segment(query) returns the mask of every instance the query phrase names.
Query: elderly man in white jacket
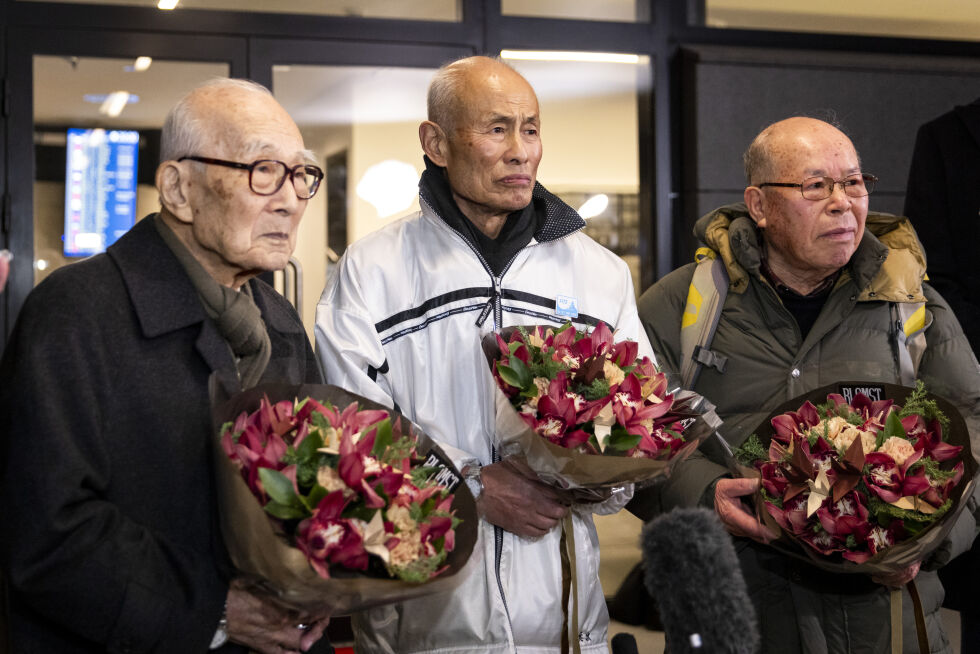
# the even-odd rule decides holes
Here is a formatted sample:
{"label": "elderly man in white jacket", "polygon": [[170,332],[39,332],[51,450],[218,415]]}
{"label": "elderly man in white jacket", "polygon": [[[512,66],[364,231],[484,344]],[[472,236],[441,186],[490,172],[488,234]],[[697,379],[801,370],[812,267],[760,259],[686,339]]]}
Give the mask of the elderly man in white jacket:
{"label": "elderly man in white jacket", "polygon": [[374,609],[354,617],[358,652],[491,652],[554,653],[561,650],[563,614],[573,609],[571,598],[563,613],[559,523],[570,510],[573,514],[579,612],[567,621],[579,629],[568,638],[573,648],[592,654],[606,651],[608,616],[598,578],[598,543],[591,512],[616,512],[629,498],[630,488],[597,505],[578,505],[500,457],[495,445],[494,383],[480,346],[481,336],[510,325],[576,323],[578,327],[593,327],[601,321],[618,330],[617,338],[638,340],[641,354],[654,356],[637,317],[630,271],[621,260],[582,233],[583,219],[535,181],[542,152],[539,108],[533,88],[518,73],[498,60],[475,56],[444,66],[429,88],[428,117],[418,128],[427,168],[420,183],[421,211],[392,223],[350,246],[325,288],[316,313],[316,344],[328,381],[400,410],[443,444],[469,480],[481,515],[482,557],[453,592]]}

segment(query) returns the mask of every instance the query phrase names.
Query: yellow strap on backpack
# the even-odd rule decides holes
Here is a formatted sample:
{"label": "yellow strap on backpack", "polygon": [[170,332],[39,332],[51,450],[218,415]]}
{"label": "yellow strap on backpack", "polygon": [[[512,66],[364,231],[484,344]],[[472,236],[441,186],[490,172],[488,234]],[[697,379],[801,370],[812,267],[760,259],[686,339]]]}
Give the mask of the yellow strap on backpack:
{"label": "yellow strap on backpack", "polygon": [[712,353],[708,348],[717,327],[729,285],[728,275],[724,263],[711,248],[703,247],[696,250],[695,259],[697,265],[689,288],[686,306],[682,317],[680,338],[681,350],[681,381],[684,388],[692,388],[703,365],[709,365],[723,372],[728,358]]}
{"label": "yellow strap on backpack", "polygon": [[892,312],[895,323],[894,335],[898,343],[899,371],[902,385],[914,387],[919,365],[926,348],[925,330],[932,324],[932,313],[927,311],[924,302],[910,303],[892,302]]}

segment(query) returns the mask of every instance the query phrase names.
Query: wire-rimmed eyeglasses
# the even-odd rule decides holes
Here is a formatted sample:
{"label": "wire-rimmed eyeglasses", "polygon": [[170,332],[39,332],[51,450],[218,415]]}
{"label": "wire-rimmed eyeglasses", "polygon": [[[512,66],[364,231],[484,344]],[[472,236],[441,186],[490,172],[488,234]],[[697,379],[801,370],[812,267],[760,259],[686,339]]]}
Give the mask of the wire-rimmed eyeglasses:
{"label": "wire-rimmed eyeglasses", "polygon": [[803,198],[810,200],[820,200],[828,198],[832,195],[836,185],[840,185],[846,195],[855,198],[863,197],[871,194],[878,179],[875,175],[864,173],[856,173],[839,180],[824,176],[817,176],[806,178],[800,183],[772,182],[766,182],[755,185],[760,188],[768,186],[794,188],[799,188]]}
{"label": "wire-rimmed eyeglasses", "polygon": [[282,186],[287,176],[291,177],[292,184],[299,199],[309,199],[314,196],[324,176],[324,172],[317,166],[309,164],[301,164],[291,167],[282,161],[266,159],[258,160],[248,164],[200,156],[183,156],[176,161],[180,162],[187,160],[245,170],[249,171],[249,187],[255,193],[262,196],[269,196],[277,193]]}

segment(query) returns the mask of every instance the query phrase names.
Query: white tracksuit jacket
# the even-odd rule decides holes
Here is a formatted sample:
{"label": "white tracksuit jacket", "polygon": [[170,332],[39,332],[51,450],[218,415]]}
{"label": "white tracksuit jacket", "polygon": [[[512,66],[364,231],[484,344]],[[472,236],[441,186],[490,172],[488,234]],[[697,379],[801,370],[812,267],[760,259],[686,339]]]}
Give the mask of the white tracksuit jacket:
{"label": "white tracksuit jacket", "polygon": [[[576,327],[594,326],[599,319],[618,331],[616,338],[639,341],[641,355],[654,356],[637,315],[630,272],[624,262],[580,231],[584,223],[577,213],[538,185],[534,197],[545,199],[548,219],[528,245],[518,252],[499,277],[495,277],[480,255],[423,200],[421,211],[388,225],[350,246],[328,281],[316,311],[316,345],[327,381],[399,410],[439,441],[460,467],[475,460],[485,465],[494,461],[494,383],[480,346],[482,336],[501,327],[522,324],[562,324],[567,319],[556,314],[556,303],[577,307]],[[560,650],[561,616],[560,526],[537,540],[524,539],[481,520],[481,538],[465,578],[454,591],[369,610],[354,617],[358,653],[507,652],[551,654]],[[630,488],[600,505],[581,506],[574,514],[579,606],[579,641],[583,653],[606,652],[608,616],[598,577],[599,549],[591,512],[610,513],[620,510],[632,494]]]}

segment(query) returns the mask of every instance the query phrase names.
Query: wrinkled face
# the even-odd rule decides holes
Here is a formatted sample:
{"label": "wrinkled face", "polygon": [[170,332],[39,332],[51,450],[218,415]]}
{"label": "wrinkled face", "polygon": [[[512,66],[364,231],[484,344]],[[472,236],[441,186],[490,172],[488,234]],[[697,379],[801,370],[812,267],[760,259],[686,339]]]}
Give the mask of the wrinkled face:
{"label": "wrinkled face", "polygon": [[[260,196],[249,189],[249,171],[187,161],[180,164],[190,169],[188,197],[193,213],[192,232],[205,266],[221,283],[227,283],[227,277],[252,276],[260,273],[284,268],[295,247],[296,233],[308,200],[300,200],[288,178],[274,195]],[[291,167],[307,162],[301,135],[292,120],[273,98],[251,93],[223,93],[207,100],[212,107],[207,109],[210,143],[199,155],[245,163],[261,159],[281,160]]]}
{"label": "wrinkled face", "polygon": [[[828,276],[846,264],[854,253],[863,235],[868,208],[868,196],[854,198],[846,195],[840,185],[836,184],[830,198],[816,201],[805,199],[798,188],[767,187],[762,189],[764,216],[757,224],[764,229],[770,262],[778,276],[787,270],[797,277],[819,280]],[[775,172],[774,179],[760,181],[797,183],[814,176],[826,176],[838,180],[860,171],[860,163],[854,147],[845,135],[826,123],[812,120],[773,138],[772,154]]]}
{"label": "wrinkled face", "polygon": [[522,209],[530,203],[537,170],[542,154],[538,102],[530,85],[517,74],[503,67],[497,67],[489,76],[474,77],[464,86],[453,132],[447,135],[446,166],[450,185],[459,208],[469,218],[496,216]]}

